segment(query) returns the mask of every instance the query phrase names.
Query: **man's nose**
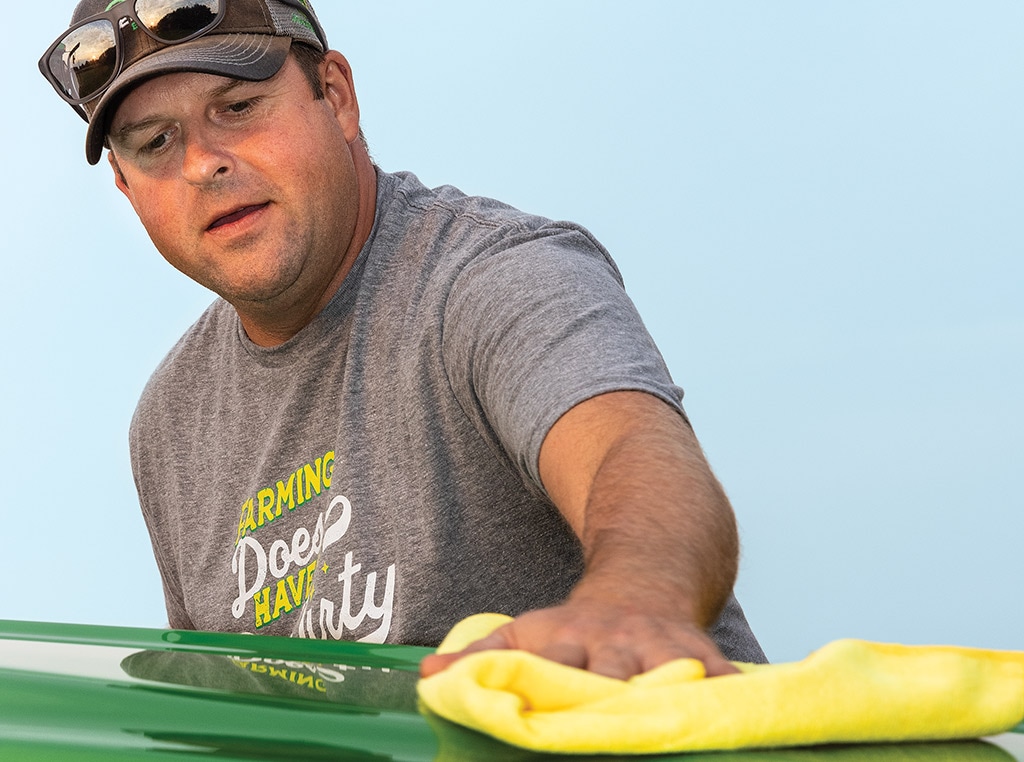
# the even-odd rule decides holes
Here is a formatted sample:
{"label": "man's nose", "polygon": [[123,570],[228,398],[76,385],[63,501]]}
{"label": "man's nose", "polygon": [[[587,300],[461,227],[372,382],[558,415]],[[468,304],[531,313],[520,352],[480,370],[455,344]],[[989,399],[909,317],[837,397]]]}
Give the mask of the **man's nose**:
{"label": "man's nose", "polygon": [[234,163],[231,154],[211,136],[202,130],[190,132],[185,141],[185,151],[183,159],[182,174],[188,182],[198,185],[204,185],[224,178],[233,171]]}

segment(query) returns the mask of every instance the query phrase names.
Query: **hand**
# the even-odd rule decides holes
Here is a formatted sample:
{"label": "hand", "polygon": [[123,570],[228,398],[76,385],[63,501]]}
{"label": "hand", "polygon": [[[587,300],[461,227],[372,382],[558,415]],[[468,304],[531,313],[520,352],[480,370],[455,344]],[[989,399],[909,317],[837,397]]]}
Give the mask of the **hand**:
{"label": "hand", "polygon": [[421,663],[421,675],[427,678],[467,655],[485,650],[518,649],[530,652],[552,661],[619,679],[626,679],[677,658],[696,658],[703,662],[708,677],[739,672],[721,653],[704,631],[694,623],[676,617],[668,618],[633,609],[596,602],[582,602],[570,600],[560,606],[528,612],[457,653],[427,656]]}

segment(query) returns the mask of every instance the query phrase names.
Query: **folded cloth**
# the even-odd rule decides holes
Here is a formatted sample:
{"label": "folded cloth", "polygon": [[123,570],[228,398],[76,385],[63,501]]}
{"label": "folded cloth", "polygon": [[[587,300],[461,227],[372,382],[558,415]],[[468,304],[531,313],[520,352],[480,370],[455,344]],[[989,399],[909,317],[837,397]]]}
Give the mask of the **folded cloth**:
{"label": "folded cloth", "polygon": [[[623,682],[552,662],[517,650],[482,651],[463,658],[442,672],[418,682],[418,694],[427,708],[439,716],[520,747],[544,752],[642,754],[846,743],[974,738],[1004,732],[1024,720],[1024,653],[941,646],[908,646],[839,639],[798,662],[770,665],[735,664],[742,673],[705,679],[703,664],[695,659],[679,659]],[[438,649],[440,653],[455,652],[511,620],[501,615],[481,614],[459,622]]]}
{"label": "folded cloth", "polygon": [[[1017,762],[1017,757],[993,743],[983,740],[955,740],[953,741],[877,744],[831,745],[750,750],[718,751],[691,751],[640,757],[643,761],[658,762]],[[625,759],[622,755],[545,753],[519,748],[445,720],[424,709],[425,719],[436,736],[438,747],[432,762],[608,762],[613,759]]]}

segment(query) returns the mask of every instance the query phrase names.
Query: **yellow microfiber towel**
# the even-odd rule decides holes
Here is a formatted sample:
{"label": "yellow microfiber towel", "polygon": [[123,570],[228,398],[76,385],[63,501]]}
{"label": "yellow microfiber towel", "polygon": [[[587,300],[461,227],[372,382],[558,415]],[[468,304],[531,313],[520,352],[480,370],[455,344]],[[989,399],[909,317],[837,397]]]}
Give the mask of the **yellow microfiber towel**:
{"label": "yellow microfiber towel", "polygon": [[[741,674],[704,679],[703,663],[693,659],[676,660],[624,682],[551,662],[529,653],[512,650],[484,651],[465,657],[438,674],[419,681],[418,694],[427,708],[439,716],[520,747],[544,752],[642,754],[846,743],[972,738],[1005,732],[1024,720],[1024,653],[941,646],[906,646],[841,639],[825,646],[801,661],[774,665],[737,664]],[[438,649],[442,653],[458,651],[511,619],[496,614],[481,614],[459,622]]]}

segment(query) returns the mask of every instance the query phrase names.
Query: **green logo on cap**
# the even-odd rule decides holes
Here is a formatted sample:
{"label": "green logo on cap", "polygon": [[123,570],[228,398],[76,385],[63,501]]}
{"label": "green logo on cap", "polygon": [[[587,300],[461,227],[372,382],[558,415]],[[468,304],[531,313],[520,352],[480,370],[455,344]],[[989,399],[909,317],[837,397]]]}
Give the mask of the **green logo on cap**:
{"label": "green logo on cap", "polygon": [[[303,14],[299,13],[294,13],[292,17],[292,21],[298,24],[307,28],[311,31],[315,31],[312,24]],[[118,2],[122,2],[124,0],[117,0]]]}
{"label": "green logo on cap", "polygon": [[127,1],[125,0],[112,0],[108,5],[105,10],[105,11],[109,11],[111,9],[115,6],[121,3]]}

